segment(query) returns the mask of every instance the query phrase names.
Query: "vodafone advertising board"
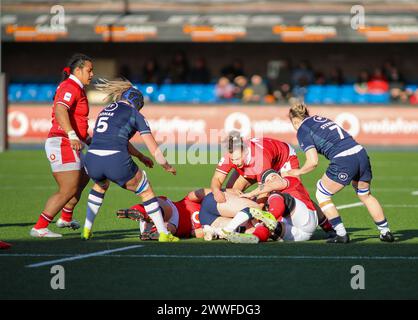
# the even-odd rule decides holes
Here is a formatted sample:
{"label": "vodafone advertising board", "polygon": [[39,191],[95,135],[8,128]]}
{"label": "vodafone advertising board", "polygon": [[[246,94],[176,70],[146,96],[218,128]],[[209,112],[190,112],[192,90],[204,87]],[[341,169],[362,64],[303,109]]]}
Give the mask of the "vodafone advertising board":
{"label": "vodafone advertising board", "polygon": [[[218,139],[213,138],[223,132],[227,132],[233,129],[239,129],[243,135],[254,137],[263,135],[296,144],[296,134],[287,117],[288,108],[284,106],[224,106],[216,105],[195,106],[149,105],[143,109],[143,113],[148,120],[154,134],[159,142],[180,143],[217,143]],[[310,113],[330,118],[351,133],[360,144],[379,146],[418,146],[418,109],[410,107],[383,107],[357,106],[355,107],[310,107]],[[51,106],[27,105],[10,105],[8,112],[8,137],[10,143],[44,143],[51,125]],[[98,114],[103,107],[90,107],[90,134]],[[141,139],[139,135],[135,135],[133,142],[140,143]]]}

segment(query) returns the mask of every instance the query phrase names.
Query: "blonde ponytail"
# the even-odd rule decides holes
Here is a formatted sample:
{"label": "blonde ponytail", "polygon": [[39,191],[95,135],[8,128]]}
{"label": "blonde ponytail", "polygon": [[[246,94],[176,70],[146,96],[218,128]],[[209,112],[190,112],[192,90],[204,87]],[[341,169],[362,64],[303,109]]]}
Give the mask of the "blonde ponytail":
{"label": "blonde ponytail", "polygon": [[130,81],[125,79],[109,80],[101,78],[99,78],[97,84],[95,84],[96,89],[103,92],[107,94],[107,95],[104,100],[110,99],[111,101],[115,102],[120,100],[123,92],[124,92],[133,86],[131,82]]}
{"label": "blonde ponytail", "polygon": [[299,103],[292,106],[289,111],[289,119],[298,118],[302,120],[310,116],[309,113],[309,112],[305,104],[303,103]]}

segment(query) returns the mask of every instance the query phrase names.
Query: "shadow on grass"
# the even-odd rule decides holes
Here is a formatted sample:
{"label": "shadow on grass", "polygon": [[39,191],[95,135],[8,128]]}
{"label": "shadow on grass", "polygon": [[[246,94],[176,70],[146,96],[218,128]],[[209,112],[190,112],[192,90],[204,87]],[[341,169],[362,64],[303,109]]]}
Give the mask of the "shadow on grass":
{"label": "shadow on grass", "polygon": [[23,223],[7,224],[0,224],[0,228],[11,227],[25,227],[34,226],[36,222],[30,223]]}

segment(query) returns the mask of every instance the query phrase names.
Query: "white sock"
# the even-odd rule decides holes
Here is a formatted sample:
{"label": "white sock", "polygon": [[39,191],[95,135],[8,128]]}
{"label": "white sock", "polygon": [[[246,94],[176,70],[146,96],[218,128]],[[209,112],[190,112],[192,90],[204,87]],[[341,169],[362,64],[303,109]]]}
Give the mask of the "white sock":
{"label": "white sock", "polygon": [[166,227],[161,210],[160,209],[158,201],[155,197],[152,199],[144,202],[143,204],[146,211],[149,216],[153,221],[159,233],[163,233],[167,234],[169,233]]}
{"label": "white sock", "polygon": [[94,190],[91,190],[88,197],[86,216],[84,227],[89,229],[90,231],[92,228],[92,226],[98,213],[103,202],[104,196],[105,195]]}
{"label": "white sock", "polygon": [[232,232],[236,230],[240,225],[248,221],[251,217],[251,216],[249,212],[249,208],[245,208],[236,214],[235,216],[228,224],[224,229],[224,230],[228,232]]}

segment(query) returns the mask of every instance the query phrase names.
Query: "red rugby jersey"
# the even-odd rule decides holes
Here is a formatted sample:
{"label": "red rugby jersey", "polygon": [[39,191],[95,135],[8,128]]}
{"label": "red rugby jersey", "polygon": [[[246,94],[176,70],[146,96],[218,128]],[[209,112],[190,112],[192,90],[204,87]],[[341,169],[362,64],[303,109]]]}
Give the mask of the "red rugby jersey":
{"label": "red rugby jersey", "polygon": [[74,75],[70,75],[70,77],[63,81],[58,87],[55,95],[52,113],[52,125],[48,137],[68,137],[67,133],[61,128],[55,117],[55,108],[58,103],[64,106],[68,109],[69,118],[73,129],[81,140],[83,141],[87,138],[89,107],[87,97],[83,85]]}

